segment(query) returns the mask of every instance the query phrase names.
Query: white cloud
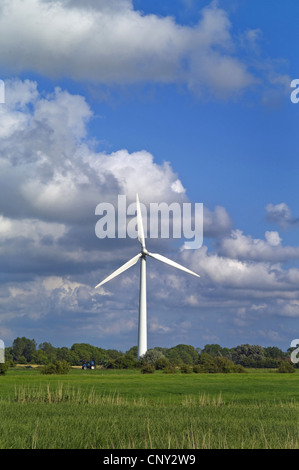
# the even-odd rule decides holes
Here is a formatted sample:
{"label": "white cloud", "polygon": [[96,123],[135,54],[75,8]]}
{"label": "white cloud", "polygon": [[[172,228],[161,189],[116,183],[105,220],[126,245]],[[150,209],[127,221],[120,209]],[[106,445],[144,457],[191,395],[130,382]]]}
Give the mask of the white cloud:
{"label": "white cloud", "polygon": [[213,211],[204,206],[204,218],[203,223],[204,233],[204,237],[217,237],[222,236],[230,231],[232,225],[232,221],[229,214],[224,207],[220,206],[216,206]]}
{"label": "white cloud", "polygon": [[265,238],[269,245],[273,246],[277,246],[281,244],[282,239],[280,237],[278,232],[272,231],[266,231],[265,234]]}
{"label": "white cloud", "polygon": [[[3,193],[7,196],[0,201],[0,210],[4,216],[17,218],[38,219],[66,224],[72,222],[85,220],[94,221],[94,209],[100,201],[115,202],[116,194],[126,194],[129,202],[133,202],[137,191],[145,204],[153,199],[153,194],[157,201],[186,201],[185,191],[181,182],[167,161],[161,165],[155,163],[153,155],[143,150],[131,153],[124,149],[111,154],[95,153],[92,146],[85,140],[87,132],[87,124],[94,114],[82,96],[74,95],[56,88],[54,93],[44,96],[37,91],[36,84],[29,81],[24,82],[16,80],[6,82],[6,94],[9,98],[8,103],[1,105],[0,124],[2,128],[2,138],[0,142],[1,159],[0,164],[1,170],[0,180]],[[20,105],[22,92],[25,97]]]}
{"label": "white cloud", "polygon": [[9,70],[16,72],[32,70],[51,77],[63,76],[103,83],[134,83],[142,81],[150,81],[166,83],[185,83],[192,89],[200,93],[207,88],[214,94],[220,96],[237,92],[253,84],[256,80],[236,53],[236,47],[230,30],[231,24],[227,14],[214,3],[202,10],[202,17],[195,27],[178,25],[172,17],[162,17],[151,14],[146,15],[134,10],[131,0],[116,0],[112,2],[94,1],[83,2],[72,0],[61,2],[57,0],[26,0],[3,0],[0,12],[0,42],[5,45],[0,52],[0,60]]}
{"label": "white cloud", "polygon": [[185,189],[182,185],[181,181],[178,178],[176,181],[172,183],[171,188],[174,192],[179,193],[185,193],[186,190]]}
{"label": "white cloud", "polygon": [[269,203],[265,208],[267,213],[266,217],[269,222],[279,225],[281,228],[286,229],[292,227],[297,226],[299,222],[299,218],[293,218],[291,210],[286,203],[282,202],[283,203],[275,204]]}
{"label": "white cloud", "polygon": [[45,237],[49,237],[57,240],[61,237],[66,233],[66,226],[62,224],[53,223],[49,223],[41,221],[34,219],[25,219],[19,220],[11,219],[4,217],[0,215],[0,235],[2,243],[6,240],[11,239],[17,237],[29,238],[33,241],[37,242],[41,241]]}
{"label": "white cloud", "polygon": [[137,319],[133,318],[123,318],[114,314],[110,315],[107,315],[106,318],[102,319],[99,321],[94,321],[94,325],[86,328],[95,328],[97,331],[100,338],[108,335],[112,335],[114,336],[119,335],[123,335],[129,332],[136,331],[137,325]]}
{"label": "white cloud", "polygon": [[[127,241],[111,245],[106,241],[99,243],[94,234],[96,204],[102,201],[115,202],[118,194],[126,194],[129,202],[133,201],[137,189],[143,202],[159,201],[188,201],[183,185],[169,163],[158,165],[152,155],[144,150],[132,153],[124,149],[111,154],[97,153],[86,139],[88,119],[92,119],[92,111],[84,99],[58,89],[46,96],[39,92],[34,82],[11,81],[6,84],[10,101],[1,107],[1,119],[4,124],[6,117],[13,116],[14,121],[0,141],[1,161],[0,181],[3,197],[0,201],[1,268],[3,281],[0,290],[0,327],[15,336],[15,320],[25,328],[34,327],[38,321],[45,326],[51,325],[55,335],[56,322],[69,332],[71,328],[101,337],[134,333],[137,326],[138,292],[138,267],[123,274],[118,283],[111,283],[106,291],[95,291],[93,286],[130,257],[131,246],[124,252]],[[297,318],[299,270],[293,267],[289,269],[283,267],[282,262],[298,257],[299,247],[284,246],[278,231],[266,231],[264,239],[255,239],[236,229],[228,236],[232,223],[226,208],[217,207],[213,210],[205,210],[204,229],[209,236],[217,238],[216,250],[210,252],[206,246],[196,250],[177,251],[175,257],[165,251],[160,252],[199,273],[201,278],[194,278],[161,263],[149,262],[149,309],[155,314],[152,318],[152,334],[171,334],[180,328],[183,335],[191,334],[194,322],[200,323],[203,313],[225,312],[225,320],[232,319],[243,329],[258,315]],[[286,205],[277,210],[283,220],[292,218]],[[164,316],[162,321],[159,314],[162,310]]]}
{"label": "white cloud", "polygon": [[235,259],[262,261],[266,261],[274,263],[297,259],[299,258],[299,247],[285,246],[281,244],[282,239],[280,237],[278,232],[274,231],[265,231],[265,240],[259,239],[255,239],[250,236],[244,235],[241,230],[233,230],[230,236],[222,239],[219,243],[218,252],[224,256]]}
{"label": "white cloud", "polygon": [[299,317],[299,300],[291,300],[287,301],[283,300],[279,300],[278,302],[278,306],[280,310],[280,314],[283,316],[292,317]]}
{"label": "white cloud", "polygon": [[161,324],[161,320],[159,320],[155,317],[152,317],[149,324],[149,328],[150,332],[160,333],[161,334],[165,334],[170,333],[172,329],[168,326],[163,325]]}
{"label": "white cloud", "polygon": [[218,288],[226,288],[251,291],[252,299],[256,295],[258,299],[263,290],[265,294],[268,291],[273,293],[279,291],[292,292],[295,288],[299,271],[296,267],[289,270],[285,269],[278,263],[274,261],[266,261],[254,260],[250,257],[240,260],[226,256],[221,256],[215,252],[209,253],[207,247],[203,247],[199,250],[194,250],[194,253],[183,252],[182,257],[184,263],[201,276],[201,283],[208,285],[213,285]]}

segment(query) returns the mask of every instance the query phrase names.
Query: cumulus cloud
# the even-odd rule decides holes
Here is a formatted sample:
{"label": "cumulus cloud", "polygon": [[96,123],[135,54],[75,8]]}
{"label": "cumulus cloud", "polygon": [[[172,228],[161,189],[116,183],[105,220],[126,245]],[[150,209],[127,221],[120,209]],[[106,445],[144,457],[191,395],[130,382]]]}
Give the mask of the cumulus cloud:
{"label": "cumulus cloud", "polygon": [[275,204],[269,203],[265,208],[267,213],[266,217],[269,222],[279,225],[281,228],[285,229],[299,225],[299,218],[293,218],[291,210],[286,203],[282,202],[283,203]]}
{"label": "cumulus cloud", "polygon": [[[135,254],[136,248],[125,240],[109,245],[107,240],[98,240],[95,235],[95,206],[102,201],[115,203],[119,194],[127,195],[128,202],[134,201],[137,190],[143,202],[187,202],[188,198],[183,184],[169,163],[157,164],[152,154],[144,150],[131,153],[123,149],[110,154],[97,152],[88,140],[88,122],[94,116],[91,108],[83,97],[58,89],[47,95],[39,91],[36,82],[15,80],[6,82],[7,101],[0,109],[0,118],[3,134],[0,140],[0,182],[3,196],[0,201],[1,272],[0,303],[0,328],[15,337],[15,320],[24,331],[37,325],[44,331],[51,325],[53,339],[58,331],[65,337],[72,330],[94,337],[112,339],[125,333],[132,346],[132,338],[137,325],[139,269],[136,265],[105,289],[96,291],[93,286]],[[231,217],[224,207],[204,211],[204,228],[206,235],[217,240],[214,251],[205,246],[196,250],[186,250],[167,253],[170,245],[167,241],[159,252],[199,273],[199,280],[152,260],[148,264],[149,312],[150,331],[157,339],[177,331],[177,341],[182,341],[195,323],[200,332],[202,316],[225,309],[229,318],[241,327],[250,324],[259,314],[297,317],[299,270],[294,267],[288,269],[283,266],[284,262],[298,257],[298,247],[284,246],[278,231],[266,231],[264,239],[255,239],[236,229],[229,235],[232,225]],[[291,214],[283,206],[285,216],[279,219],[290,220]]]}
{"label": "cumulus cloud", "polygon": [[299,301],[298,299],[296,300],[278,300],[277,304],[280,309],[280,312],[282,316],[291,317],[299,317]]}
{"label": "cumulus cloud", "polygon": [[126,194],[131,203],[135,198],[135,193],[139,192],[145,203],[151,200],[154,194],[156,199],[166,201],[175,200],[182,201],[186,200],[184,188],[168,162],[161,165],[155,164],[153,155],[143,150],[131,153],[123,149],[112,154],[96,153],[86,139],[88,121],[92,118],[92,111],[82,96],[74,95],[57,88],[54,93],[44,96],[38,92],[36,84],[29,81],[7,81],[6,86],[7,103],[0,107],[0,128],[2,132],[0,143],[0,180],[3,193],[7,196],[0,201],[0,210],[4,217],[25,218],[37,218],[41,220],[62,223],[73,223],[84,220],[94,221],[94,210],[97,204],[102,201],[115,202],[116,194]]}
{"label": "cumulus cloud", "polygon": [[282,288],[285,284],[283,277],[283,271],[279,266],[271,265],[268,263],[253,263],[247,260],[245,261],[224,257],[214,253],[209,253],[207,247],[203,247],[203,249],[197,251],[189,260],[186,253],[184,256],[194,268],[196,265],[197,272],[205,279],[219,286],[241,289],[277,289]]}
{"label": "cumulus cloud", "polygon": [[221,206],[216,206],[213,211],[206,207],[204,207],[204,218],[203,222],[204,228],[204,237],[219,237],[229,232],[233,224],[230,216],[225,208]]}
{"label": "cumulus cloud", "polygon": [[163,17],[134,10],[132,2],[128,0],[100,1],[88,1],[70,0],[66,1],[50,0],[3,0],[0,11],[0,42],[5,45],[0,52],[1,63],[9,70],[15,73],[23,71],[34,71],[50,77],[60,77],[69,76],[76,80],[90,80],[96,83],[113,84],[133,83],[146,81],[168,83],[183,83],[199,94],[208,89],[215,96],[225,96],[237,93],[256,83],[257,79],[238,55],[238,45],[231,32],[232,25],[226,12],[214,2],[203,10],[199,22],[193,27],[180,25],[171,17]]}
{"label": "cumulus cloud", "polygon": [[219,244],[218,252],[224,256],[237,259],[244,259],[260,261],[268,261],[273,263],[280,262],[284,262],[288,260],[299,259],[299,247],[285,246],[281,244],[282,240],[280,237],[278,232],[274,231],[265,231],[265,240],[259,239],[255,239],[250,236],[246,235],[245,236],[241,230],[233,230],[230,236],[222,239]]}
{"label": "cumulus cloud", "polygon": [[[6,84],[6,103],[0,106],[0,127],[2,134],[0,141],[0,181],[2,197],[0,203],[1,270],[4,282],[22,283],[37,276],[74,276],[99,270],[98,274],[88,274],[88,281],[92,286],[99,282],[104,270],[121,262],[125,255],[120,252],[120,247],[116,246],[115,252],[108,249],[106,240],[100,243],[95,234],[95,208],[100,201],[116,203],[118,194],[127,195],[128,203],[135,200],[136,190],[145,203],[150,202],[154,194],[157,201],[187,201],[183,185],[169,163],[158,165],[151,154],[143,150],[131,153],[124,149],[110,154],[94,152],[94,146],[86,139],[88,122],[94,115],[83,97],[71,94],[58,88],[46,95],[38,90],[36,83],[31,81],[9,80]],[[69,290],[62,289],[66,309],[71,294]],[[20,303],[27,302],[33,298],[20,293]],[[45,291],[36,283],[37,299]],[[54,303],[59,301],[57,296],[52,298]],[[5,307],[10,298],[5,296]],[[91,288],[89,305],[92,306]],[[132,248],[128,247],[128,257]],[[124,239],[124,246],[129,243]]]}
{"label": "cumulus cloud", "polygon": [[[95,152],[93,143],[87,140],[87,125],[94,114],[82,96],[71,94],[58,88],[46,95],[38,91],[37,84],[31,81],[9,80],[6,84],[7,102],[0,107],[0,123],[4,129],[0,144],[0,182],[3,196],[0,203],[2,245],[1,250],[3,269],[9,269],[14,272],[47,272],[53,274],[55,269],[65,274],[95,266],[101,257],[102,263],[107,261],[106,242],[101,242],[101,248],[95,235],[96,214],[95,209],[100,202],[113,203],[116,208],[118,195],[125,195],[128,204],[135,200],[136,191],[145,205],[154,202],[170,203],[175,202],[182,203],[188,201],[183,184],[168,162],[157,164],[149,152],[142,150],[130,153],[125,148],[109,154]],[[109,254],[110,259],[117,258],[116,250],[115,255]],[[26,256],[21,256],[26,246]],[[208,215],[213,218],[211,210]]]}

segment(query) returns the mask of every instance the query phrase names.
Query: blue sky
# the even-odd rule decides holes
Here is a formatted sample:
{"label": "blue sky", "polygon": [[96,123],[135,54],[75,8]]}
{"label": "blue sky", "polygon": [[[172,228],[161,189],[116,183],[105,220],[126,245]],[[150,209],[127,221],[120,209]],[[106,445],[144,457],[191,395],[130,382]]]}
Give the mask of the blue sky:
{"label": "blue sky", "polygon": [[290,81],[298,77],[297,13],[299,8],[296,1],[242,0],[197,1],[193,0],[158,1],[48,0],[5,0],[0,11],[0,78],[5,81],[6,102],[0,105],[1,246],[0,336],[8,346],[18,335],[33,338],[39,343],[49,341],[55,346],[70,346],[75,342],[86,342],[106,348],[128,349],[137,343],[138,289],[139,270],[137,266],[95,292],[94,285],[140,250],[135,239],[100,240],[95,235],[95,208],[99,202],[116,202],[118,194],[125,194],[131,203],[137,191],[142,202],[200,202],[204,204],[204,243],[198,250],[180,250],[181,245],[170,240],[148,240],[148,247],[185,264],[201,275],[199,280],[153,262],[148,262],[148,346],[173,346],[180,343],[201,347],[211,342],[231,347],[244,343],[278,346],[285,350],[299,333],[298,154],[296,142],[299,106],[290,101]]}

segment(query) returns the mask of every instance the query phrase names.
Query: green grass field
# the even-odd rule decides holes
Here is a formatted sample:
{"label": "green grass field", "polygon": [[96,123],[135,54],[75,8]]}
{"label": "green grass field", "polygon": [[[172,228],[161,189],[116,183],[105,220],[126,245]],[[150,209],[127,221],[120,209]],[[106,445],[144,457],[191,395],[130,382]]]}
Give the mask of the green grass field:
{"label": "green grass field", "polygon": [[252,449],[276,449],[299,448],[299,370],[294,374],[278,374],[274,371],[251,370],[246,374],[164,374],[160,372],[144,375],[137,371],[85,371],[73,369],[69,374],[60,376],[46,376],[34,369],[9,369],[5,376],[0,377],[0,449],[200,449]]}

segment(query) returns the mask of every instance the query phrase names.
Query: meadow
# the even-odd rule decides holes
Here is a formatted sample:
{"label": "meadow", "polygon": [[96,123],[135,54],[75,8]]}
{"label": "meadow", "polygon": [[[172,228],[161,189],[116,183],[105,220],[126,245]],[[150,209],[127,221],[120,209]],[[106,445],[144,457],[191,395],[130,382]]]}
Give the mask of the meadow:
{"label": "meadow", "polygon": [[245,374],[164,374],[158,371],[154,374],[142,374],[137,370],[106,370],[84,371],[80,369],[72,369],[69,374],[45,376],[38,369],[10,368],[5,376],[0,376],[0,449],[290,449],[299,448],[299,371],[293,374],[279,374],[274,370],[250,370]]}

